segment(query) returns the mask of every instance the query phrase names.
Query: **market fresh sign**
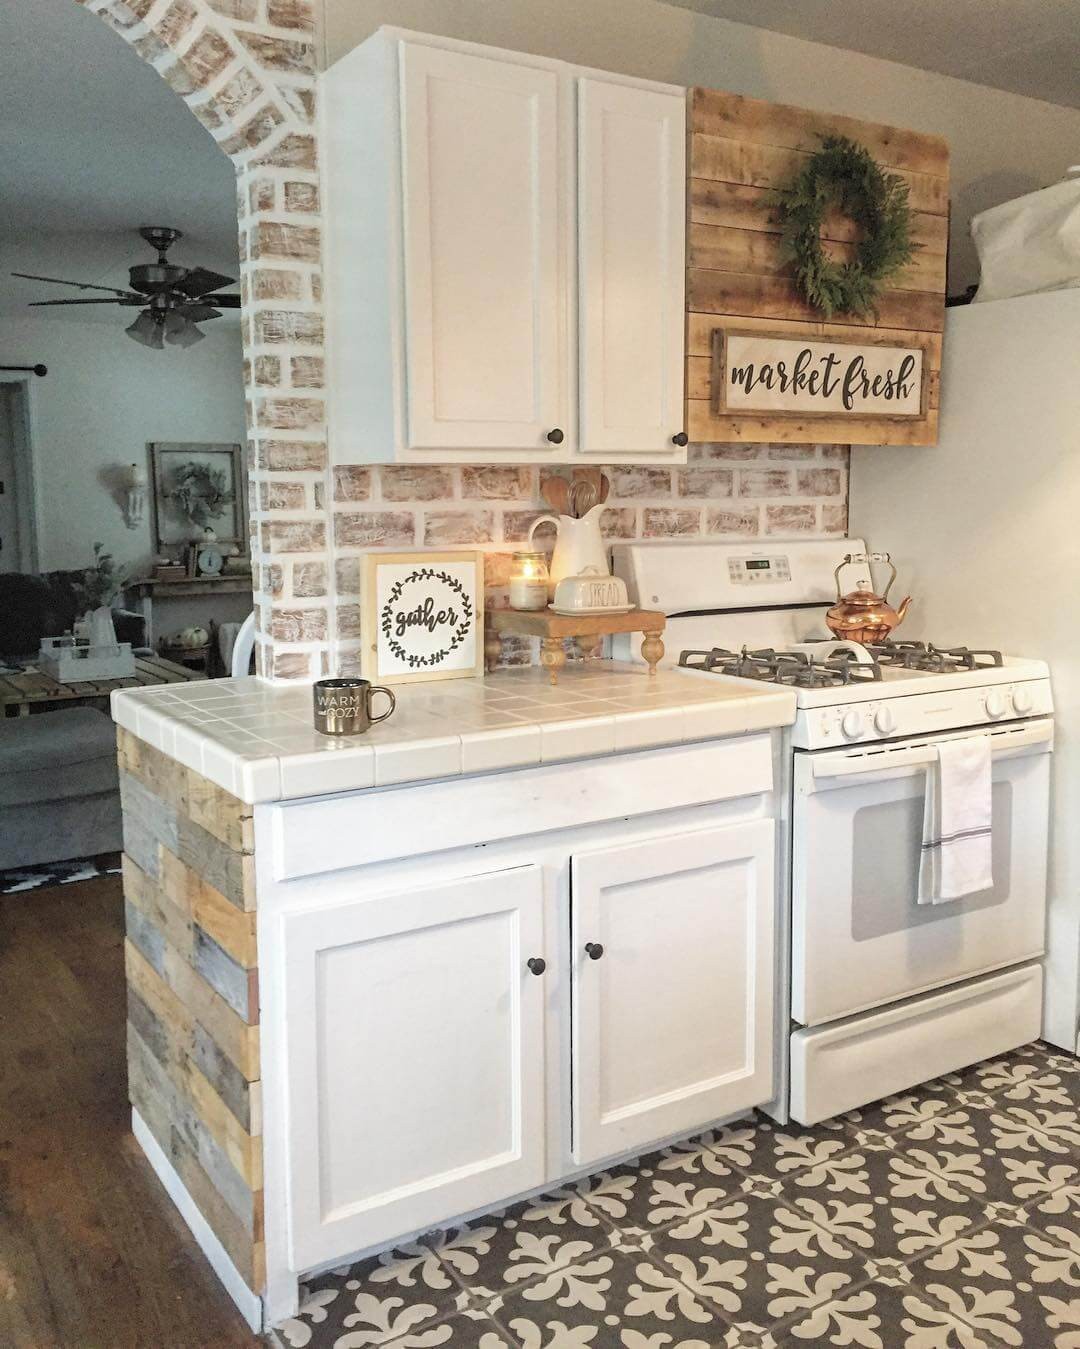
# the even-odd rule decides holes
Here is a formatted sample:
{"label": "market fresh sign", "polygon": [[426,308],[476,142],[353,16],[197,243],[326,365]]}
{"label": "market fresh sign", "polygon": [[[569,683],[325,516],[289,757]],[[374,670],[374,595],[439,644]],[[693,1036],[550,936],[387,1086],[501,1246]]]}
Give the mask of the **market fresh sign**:
{"label": "market fresh sign", "polygon": [[714,330],[712,384],[714,411],[719,414],[754,413],[867,417],[921,417],[925,415],[923,349],[862,342],[816,341],[758,333],[737,332],[719,328]]}

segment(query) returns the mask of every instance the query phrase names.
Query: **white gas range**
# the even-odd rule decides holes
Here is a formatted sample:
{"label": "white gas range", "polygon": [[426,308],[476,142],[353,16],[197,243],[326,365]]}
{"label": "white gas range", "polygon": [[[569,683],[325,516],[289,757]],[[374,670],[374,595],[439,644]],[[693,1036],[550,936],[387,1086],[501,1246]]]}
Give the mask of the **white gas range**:
{"label": "white gas range", "polygon": [[[834,571],[847,555],[866,555],[861,539],[723,544],[634,545],[615,548],[615,566],[637,604],[667,613],[666,658],[690,677],[778,683],[793,689],[798,711],[780,758],[786,773],[786,827],[782,829],[781,978],[779,1093],[771,1113],[809,1124],[1037,1038],[1041,1025],[1052,704],[1048,669],[1043,662],[961,647],[950,632],[942,646],[896,641],[874,649],[830,639],[823,619],[836,594]],[[949,903],[929,906],[917,903],[925,789],[942,740],[989,735],[992,758],[993,887]],[[864,561],[844,569],[845,589],[872,576]]]}

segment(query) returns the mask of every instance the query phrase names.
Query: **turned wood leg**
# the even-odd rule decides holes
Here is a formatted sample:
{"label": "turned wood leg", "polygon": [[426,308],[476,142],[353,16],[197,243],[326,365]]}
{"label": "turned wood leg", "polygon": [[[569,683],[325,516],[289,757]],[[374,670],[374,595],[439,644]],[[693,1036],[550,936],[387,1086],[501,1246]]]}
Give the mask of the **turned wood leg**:
{"label": "turned wood leg", "polygon": [[543,637],[541,643],[540,661],[543,667],[548,671],[551,684],[556,684],[559,672],[566,663],[566,655],[561,638]]}
{"label": "turned wood leg", "polygon": [[502,650],[502,640],[500,635],[489,626],[485,630],[484,642],[485,668],[488,673],[495,670],[501,658]]}
{"label": "turned wood leg", "polygon": [[656,675],[656,668],[663,656],[665,648],[662,640],[657,633],[646,633],[641,644],[641,653],[649,668],[649,676]]}

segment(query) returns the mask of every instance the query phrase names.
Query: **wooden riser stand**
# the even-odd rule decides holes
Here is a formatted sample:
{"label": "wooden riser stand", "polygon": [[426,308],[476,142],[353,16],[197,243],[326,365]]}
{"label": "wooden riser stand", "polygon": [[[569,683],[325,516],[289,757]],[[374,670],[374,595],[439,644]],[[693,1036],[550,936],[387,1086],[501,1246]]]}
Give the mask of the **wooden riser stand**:
{"label": "wooden riser stand", "polygon": [[604,636],[628,632],[642,632],[641,654],[653,676],[664,653],[664,644],[660,636],[666,625],[666,616],[659,612],[636,609],[620,614],[584,613],[570,616],[558,614],[549,609],[541,611],[518,611],[507,608],[495,608],[487,616],[485,630],[485,662],[488,673],[496,668],[501,657],[503,635],[508,634],[541,638],[541,663],[548,672],[551,683],[555,684],[567,658],[564,641],[572,638],[583,658],[596,653]]}

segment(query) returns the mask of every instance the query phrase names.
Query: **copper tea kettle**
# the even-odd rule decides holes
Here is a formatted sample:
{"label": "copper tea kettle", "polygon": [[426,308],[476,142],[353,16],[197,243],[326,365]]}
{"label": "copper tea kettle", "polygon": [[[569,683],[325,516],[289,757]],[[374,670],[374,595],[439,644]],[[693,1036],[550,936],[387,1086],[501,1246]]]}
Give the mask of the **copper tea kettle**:
{"label": "copper tea kettle", "polygon": [[[836,603],[826,613],[826,624],[836,638],[871,645],[887,641],[893,629],[902,622],[911,603],[911,596],[906,597],[895,610],[888,603],[888,595],[897,574],[889,553],[861,553],[846,555],[834,572],[837,594]],[[890,569],[891,574],[882,596],[874,593],[872,581],[860,580],[855,590],[845,595],[840,594],[840,573],[849,564],[864,563],[870,568],[874,562],[884,562]]]}

